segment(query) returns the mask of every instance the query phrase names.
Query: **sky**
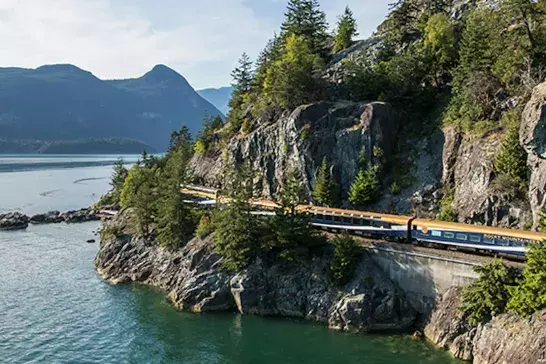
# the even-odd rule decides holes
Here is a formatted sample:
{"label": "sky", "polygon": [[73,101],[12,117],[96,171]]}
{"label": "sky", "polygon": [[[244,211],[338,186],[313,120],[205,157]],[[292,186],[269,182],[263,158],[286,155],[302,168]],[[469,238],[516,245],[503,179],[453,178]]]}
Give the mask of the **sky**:
{"label": "sky", "polygon": [[[281,25],[287,0],[0,0],[0,67],[16,67],[35,68],[45,64],[69,63],[91,72],[101,79],[115,79],[139,77],[158,64],[165,64],[181,74],[197,89],[226,86],[231,82],[230,73],[242,53],[247,52],[253,59]],[[358,23],[360,39],[370,35],[387,14],[389,0],[320,0],[321,7],[326,12],[330,26],[334,28],[337,18],[348,4],[353,11]]]}

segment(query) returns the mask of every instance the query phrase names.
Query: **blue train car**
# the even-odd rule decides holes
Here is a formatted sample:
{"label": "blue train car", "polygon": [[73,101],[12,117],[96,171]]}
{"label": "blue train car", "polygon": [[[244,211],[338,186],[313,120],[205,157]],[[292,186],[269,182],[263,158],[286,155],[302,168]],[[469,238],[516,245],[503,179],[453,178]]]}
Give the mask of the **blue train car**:
{"label": "blue train car", "polygon": [[393,240],[405,240],[410,237],[408,233],[412,217],[399,215],[390,215],[371,212],[320,207],[314,206],[310,206],[305,209],[307,214],[311,219],[313,225],[319,228],[337,230],[342,230],[362,236],[375,238],[375,237]]}
{"label": "blue train car", "polygon": [[546,238],[546,234],[542,233],[498,228],[486,226],[482,226],[443,222],[435,220],[421,219],[416,219],[412,221],[411,232],[411,236],[413,240],[461,248],[473,249],[514,255],[524,255],[530,245],[542,243]]}

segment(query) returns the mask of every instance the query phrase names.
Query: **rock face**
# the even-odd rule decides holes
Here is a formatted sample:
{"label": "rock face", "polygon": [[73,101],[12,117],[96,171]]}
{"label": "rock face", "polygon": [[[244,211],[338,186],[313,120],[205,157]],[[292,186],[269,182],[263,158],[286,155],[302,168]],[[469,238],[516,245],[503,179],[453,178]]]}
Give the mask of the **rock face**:
{"label": "rock face", "polygon": [[465,360],[469,360],[476,364],[503,363],[533,364],[546,362],[546,311],[539,312],[529,319],[525,319],[511,314],[505,314],[494,317],[490,323],[473,328],[467,323],[462,313],[458,308],[461,303],[460,299],[461,289],[455,288],[446,293],[439,302],[425,330],[425,335],[434,343],[450,351],[455,357]]}
{"label": "rock face", "polygon": [[0,230],[19,230],[26,229],[29,224],[29,217],[18,212],[12,212],[7,214],[0,214]]}
{"label": "rock face", "polygon": [[399,127],[399,119],[390,106],[382,102],[366,103],[338,102],[334,103],[320,102],[299,107],[289,115],[281,117],[274,124],[261,126],[251,134],[230,140],[225,153],[217,152],[207,156],[195,156],[191,163],[196,182],[210,186],[218,186],[222,169],[226,158],[229,163],[236,161],[249,161],[258,178],[257,182],[261,187],[262,196],[268,198],[275,196],[288,170],[295,169],[301,172],[307,193],[309,193],[316,178],[318,168],[325,157],[333,168],[333,172],[340,184],[342,197],[346,194],[358,170],[358,160],[362,151],[368,160],[380,158],[388,159],[393,151]]}
{"label": "rock face", "polygon": [[63,213],[58,212],[60,211],[51,211],[47,213],[43,214],[39,214],[35,215],[30,218],[30,223],[37,225],[44,224],[51,224],[64,222],[69,223],[80,223],[92,221],[96,221],[101,220],[100,214],[89,208],[74,211],[70,211]]}
{"label": "rock face", "polygon": [[326,252],[321,256],[294,266],[265,257],[256,259],[247,269],[236,274],[229,274],[220,270],[221,258],[214,252],[210,239],[202,240],[196,238],[183,248],[175,251],[168,251],[136,237],[132,238],[130,214],[125,212],[105,226],[124,232],[116,238],[112,237],[103,240],[95,262],[98,271],[104,278],[114,282],[138,282],[159,287],[165,290],[176,307],[194,312],[213,311],[238,311],[245,314],[289,316],[325,323],[334,329],[355,332],[363,332],[383,330],[405,330],[412,326],[417,316],[400,290],[377,269],[367,255],[363,255],[354,279],[343,288],[332,287],[328,282],[326,270],[331,254]]}
{"label": "rock face", "polygon": [[526,106],[522,115],[520,130],[520,140],[528,154],[528,164],[531,169],[531,174],[529,186],[529,199],[533,215],[534,226],[536,229],[539,219],[539,213],[541,209],[545,205],[546,179],[546,83],[538,85],[534,90],[531,99]]}

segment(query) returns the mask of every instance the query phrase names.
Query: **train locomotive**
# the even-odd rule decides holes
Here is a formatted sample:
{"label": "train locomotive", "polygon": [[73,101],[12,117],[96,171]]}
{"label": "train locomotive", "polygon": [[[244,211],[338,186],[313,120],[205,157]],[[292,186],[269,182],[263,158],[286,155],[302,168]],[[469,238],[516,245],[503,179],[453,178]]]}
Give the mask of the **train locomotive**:
{"label": "train locomotive", "polygon": [[[308,216],[314,226],[321,229],[344,232],[365,237],[394,241],[418,244],[423,244],[435,247],[474,251],[484,253],[518,257],[522,257],[530,246],[536,244],[542,244],[546,239],[546,233],[534,232],[448,222],[398,215],[306,205],[299,205],[297,211]],[[229,199],[220,197],[217,190],[196,186],[183,186],[180,192],[201,199],[196,203],[206,206],[220,205],[229,203]],[[281,208],[276,202],[265,200],[251,200],[250,204],[256,208],[256,213],[265,215],[271,214],[271,210]]]}

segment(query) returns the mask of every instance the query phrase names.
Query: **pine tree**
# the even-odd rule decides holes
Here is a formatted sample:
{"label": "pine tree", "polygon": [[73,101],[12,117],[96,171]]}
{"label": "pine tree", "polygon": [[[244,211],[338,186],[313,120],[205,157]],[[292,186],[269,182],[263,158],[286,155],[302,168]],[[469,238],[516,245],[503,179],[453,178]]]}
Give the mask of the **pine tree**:
{"label": "pine tree", "polygon": [[144,237],[148,237],[150,233],[150,229],[156,210],[156,181],[156,175],[154,169],[136,164],[130,169],[122,189],[120,199],[121,206],[125,208],[130,207],[134,209],[136,217],[138,228],[140,232]]}
{"label": "pine tree", "polygon": [[317,178],[313,192],[313,198],[320,204],[327,206],[332,206],[336,201],[336,186],[335,182],[332,177],[329,166],[325,158],[324,158],[319,169]]}
{"label": "pine tree", "polygon": [[303,37],[307,41],[312,52],[317,53],[322,48],[327,37],[327,29],[326,14],[320,10],[320,6],[317,0],[289,0],[285,16],[285,20],[281,27],[283,39],[294,35]]}
{"label": "pine tree", "polygon": [[347,48],[352,44],[353,37],[358,35],[357,30],[356,20],[354,18],[353,13],[348,6],[347,6],[343,15],[339,18],[337,27],[336,34],[334,41],[334,52],[338,52]]}
{"label": "pine tree", "polygon": [[320,57],[312,53],[307,43],[303,37],[292,34],[286,41],[284,52],[279,60],[275,62],[268,70],[264,84],[264,91],[267,99],[274,105],[286,108],[291,108],[303,104],[315,101],[320,98],[323,92],[323,85],[321,81],[320,74],[324,66]]}
{"label": "pine tree", "polygon": [[157,221],[158,229],[158,240],[164,246],[168,245],[179,246],[189,240],[193,234],[196,224],[196,219],[190,207],[184,202],[184,198],[180,191],[180,185],[187,183],[189,178],[188,163],[192,156],[191,136],[184,126],[178,134],[179,136],[175,146],[170,150],[165,167],[160,176],[160,181],[158,208],[159,212]]}
{"label": "pine tree", "polygon": [[111,177],[110,185],[113,192],[118,194],[118,198],[123,186],[124,182],[127,177],[128,172],[124,165],[124,160],[120,156],[113,166],[113,171]]}
{"label": "pine tree", "polygon": [[283,49],[283,40],[276,33],[273,38],[268,41],[264,49],[260,53],[256,61],[256,70],[254,75],[253,84],[253,90],[260,93],[263,89],[265,79],[267,75],[267,71],[271,66],[272,64],[280,59]]}
{"label": "pine tree", "polygon": [[377,168],[373,167],[370,167],[364,170],[361,169],[352,184],[349,191],[349,201],[355,205],[363,205],[374,201],[377,195],[378,187],[377,172]]}
{"label": "pine tree", "polygon": [[230,109],[227,119],[231,126],[231,130],[235,132],[240,129],[243,121],[241,118],[242,113],[245,102],[245,98],[249,93],[253,84],[253,78],[252,63],[249,56],[244,52],[238,62],[238,66],[232,71],[231,75],[234,81],[233,86],[234,89],[230,100],[228,104]]}
{"label": "pine tree", "polygon": [[526,255],[526,265],[523,271],[523,278],[518,286],[513,287],[509,290],[512,296],[508,304],[507,308],[516,312],[522,315],[528,316],[542,309],[546,308],[546,248],[543,243],[541,244],[532,245]]}
{"label": "pine tree", "polygon": [[283,208],[289,210],[290,214],[295,214],[295,210],[298,205],[303,201],[303,191],[302,180],[301,175],[298,170],[294,169],[288,173],[282,190],[280,196],[280,201]]}
{"label": "pine tree", "polygon": [[521,147],[519,139],[519,124],[514,116],[510,121],[507,132],[495,160],[495,169],[498,174],[506,178],[521,188],[525,188],[528,182],[529,170],[527,166],[527,155],[524,149]]}
{"label": "pine tree", "polygon": [[508,287],[515,285],[517,276],[516,270],[503,264],[502,259],[496,259],[483,266],[475,266],[474,271],[479,274],[479,278],[475,281],[463,291],[461,309],[465,314],[470,324],[475,326],[481,323],[486,323],[491,319],[493,314],[500,314],[504,312],[508,303],[510,296]]}

